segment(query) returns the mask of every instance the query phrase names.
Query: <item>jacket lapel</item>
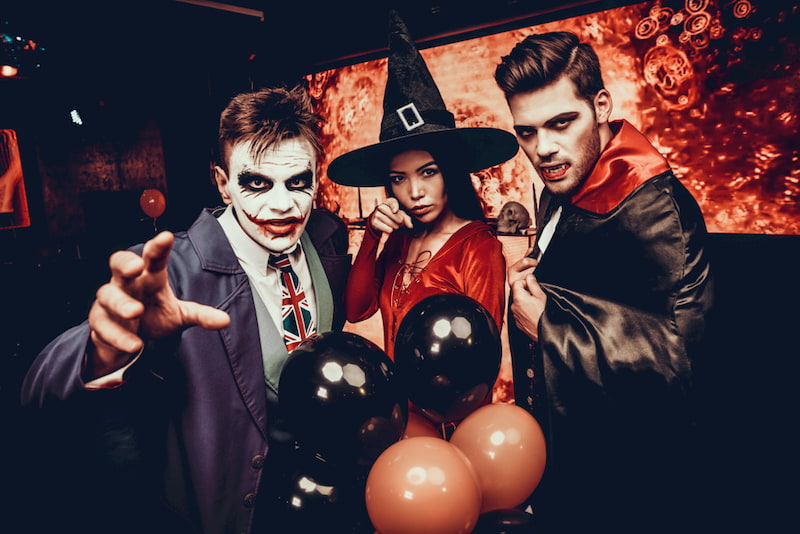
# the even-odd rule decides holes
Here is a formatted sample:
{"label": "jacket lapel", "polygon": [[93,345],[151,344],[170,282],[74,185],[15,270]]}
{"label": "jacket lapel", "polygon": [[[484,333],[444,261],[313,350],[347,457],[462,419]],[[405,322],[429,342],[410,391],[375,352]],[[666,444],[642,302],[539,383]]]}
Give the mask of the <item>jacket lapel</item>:
{"label": "jacket lapel", "polygon": [[[263,302],[258,299],[231,248],[220,225],[210,213],[204,213],[188,232],[199,255],[203,270],[236,277],[235,289],[228,290],[228,295],[219,295],[219,301],[225,301],[220,308],[230,314],[231,320],[230,326],[219,331],[239,391],[254,421],[265,436],[267,435],[267,396],[273,397],[277,395],[280,374],[288,356],[281,333],[276,328]],[[303,233],[301,241],[313,284],[317,303],[317,323],[319,332],[331,331],[333,319],[333,298],[327,277],[320,258],[307,232]]]}
{"label": "jacket lapel", "polygon": [[214,273],[218,280],[208,284],[209,291],[217,291],[218,295],[210,300],[224,303],[218,307],[229,314],[231,319],[230,326],[218,332],[231,367],[233,378],[240,395],[254,422],[266,438],[267,432],[266,388],[262,368],[261,346],[258,322],[251,288],[248,279],[237,259],[221,227],[212,214],[204,212],[188,233],[199,257],[203,271]]}
{"label": "jacket lapel", "polygon": [[313,283],[317,309],[317,332],[321,333],[332,330],[333,316],[333,298],[329,282],[319,256],[314,246],[308,233],[305,231],[301,237],[301,242]]}

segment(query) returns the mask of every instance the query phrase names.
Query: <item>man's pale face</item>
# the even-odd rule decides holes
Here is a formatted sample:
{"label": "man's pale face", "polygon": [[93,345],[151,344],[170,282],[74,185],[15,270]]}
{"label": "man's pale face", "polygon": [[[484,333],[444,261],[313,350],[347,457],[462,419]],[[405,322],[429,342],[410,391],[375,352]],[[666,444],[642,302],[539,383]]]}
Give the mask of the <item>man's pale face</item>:
{"label": "man's pale face", "polygon": [[242,142],[233,146],[229,155],[227,175],[220,167],[216,168],[217,186],[224,202],[233,206],[239,223],[245,232],[255,241],[271,252],[278,253],[291,251],[298,241],[306,226],[312,207],[317,185],[316,168],[316,155],[311,145],[306,139],[297,137],[284,140],[273,145],[255,162],[250,152],[250,142]]}
{"label": "man's pale face", "polygon": [[516,134],[521,147],[550,191],[557,195],[572,195],[581,187],[592,171],[603,149],[611,137],[608,120],[611,109],[611,97],[604,88],[595,96],[593,105],[578,96],[574,83],[563,75],[559,80],[537,90],[515,94],[508,99]]}

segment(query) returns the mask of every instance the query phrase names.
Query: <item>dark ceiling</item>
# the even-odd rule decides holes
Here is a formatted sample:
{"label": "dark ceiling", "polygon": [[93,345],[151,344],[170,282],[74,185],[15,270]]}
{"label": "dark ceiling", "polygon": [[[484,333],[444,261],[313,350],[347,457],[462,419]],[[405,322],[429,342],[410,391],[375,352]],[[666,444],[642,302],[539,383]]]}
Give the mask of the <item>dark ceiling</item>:
{"label": "dark ceiling", "polygon": [[[451,39],[466,32],[480,32],[500,24],[521,25],[525,20],[582,9],[599,2],[577,0],[568,4],[551,0],[501,0],[477,2],[449,0],[363,1],[316,2],[253,0],[142,0],[122,3],[94,0],[63,2],[30,0],[0,9],[0,21],[5,21],[3,32],[34,40],[45,48],[37,75],[80,90],[96,91],[104,87],[114,87],[118,91],[149,91],[164,83],[196,83],[203,79],[211,79],[213,84],[235,84],[243,78],[258,83],[290,79],[330,66],[382,54],[386,43],[387,10],[391,7],[397,9],[406,22],[414,38],[422,43]],[[264,19],[238,12],[241,8],[264,13]]]}

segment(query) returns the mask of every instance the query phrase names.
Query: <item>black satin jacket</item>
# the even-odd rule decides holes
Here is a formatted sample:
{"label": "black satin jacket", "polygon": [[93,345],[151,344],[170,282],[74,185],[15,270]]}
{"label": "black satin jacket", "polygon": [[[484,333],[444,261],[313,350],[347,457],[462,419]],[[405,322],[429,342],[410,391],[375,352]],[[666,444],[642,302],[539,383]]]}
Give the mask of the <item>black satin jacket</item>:
{"label": "black satin jacket", "polygon": [[[569,532],[571,528],[590,528],[595,532],[645,529],[651,533],[652,524],[641,525],[639,521],[674,505],[675,485],[692,484],[684,477],[691,471],[692,387],[691,367],[702,346],[706,317],[711,307],[713,291],[711,271],[705,247],[706,226],[696,201],[669,169],[640,183],[607,213],[598,214],[565,201],[556,230],[534,274],[549,298],[539,324],[539,343],[535,343],[516,327],[512,313],[508,316],[516,403],[530,411],[543,427],[548,445],[546,474],[532,500],[549,526],[540,526],[542,532]],[[554,213],[543,204],[556,201],[545,194],[541,213]]]}

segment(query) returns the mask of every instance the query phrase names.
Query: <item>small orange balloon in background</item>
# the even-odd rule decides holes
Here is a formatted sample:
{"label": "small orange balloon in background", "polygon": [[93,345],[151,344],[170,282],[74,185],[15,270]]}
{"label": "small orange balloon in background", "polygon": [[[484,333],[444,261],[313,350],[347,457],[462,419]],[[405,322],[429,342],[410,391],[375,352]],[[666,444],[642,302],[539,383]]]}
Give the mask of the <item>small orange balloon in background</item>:
{"label": "small orange balloon in background", "polygon": [[371,468],[367,480],[365,494],[367,510],[374,529],[381,534],[470,534],[479,520],[481,501],[481,492],[478,479],[465,455],[456,447],[443,439],[424,436],[418,436],[400,440],[383,451]]}
{"label": "small orange balloon in background", "polygon": [[546,457],[545,439],[539,423],[524,409],[513,404],[491,404],[479,408],[464,419],[458,426],[449,441],[461,450],[469,460],[480,481],[483,499],[480,514],[493,510],[511,509],[523,503],[539,484],[544,473]]}
{"label": "small orange balloon in background", "polygon": [[140,206],[143,212],[148,216],[155,219],[164,213],[166,205],[165,196],[157,189],[145,189],[140,197]]}

